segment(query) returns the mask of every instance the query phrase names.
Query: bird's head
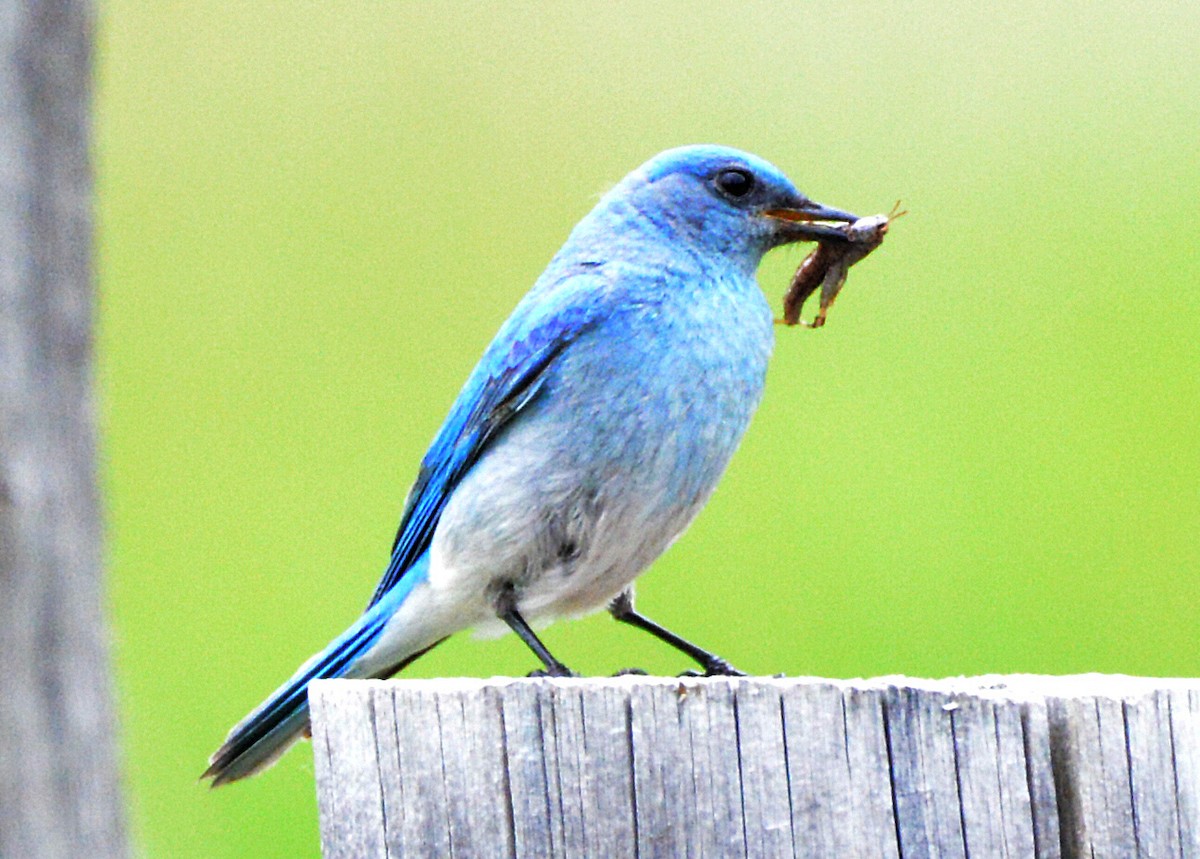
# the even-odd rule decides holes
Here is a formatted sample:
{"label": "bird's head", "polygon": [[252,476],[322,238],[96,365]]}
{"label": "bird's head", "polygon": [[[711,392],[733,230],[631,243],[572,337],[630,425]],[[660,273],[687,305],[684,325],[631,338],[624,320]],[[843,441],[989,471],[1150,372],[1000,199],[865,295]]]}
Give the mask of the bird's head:
{"label": "bird's head", "polygon": [[853,214],[817,203],[805,197],[779,169],[759,157],[732,148],[712,145],[697,145],[668,150],[654,157],[624,179],[607,197],[630,220],[644,219],[652,229],[670,239],[689,243],[709,251],[734,255],[756,266],[765,251],[783,244],[843,235],[840,231],[819,222],[851,222],[858,218]]}

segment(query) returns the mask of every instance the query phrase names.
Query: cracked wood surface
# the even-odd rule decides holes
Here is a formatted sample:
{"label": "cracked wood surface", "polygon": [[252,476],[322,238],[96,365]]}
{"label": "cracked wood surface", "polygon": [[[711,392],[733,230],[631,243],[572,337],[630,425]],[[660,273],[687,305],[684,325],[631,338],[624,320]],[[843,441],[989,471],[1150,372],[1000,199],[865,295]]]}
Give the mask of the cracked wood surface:
{"label": "cracked wood surface", "polygon": [[804,678],[649,678],[321,681],[310,689],[322,845],[326,857],[516,856],[521,857],[1002,857],[1151,856],[1200,858],[1200,681],[1096,675],[1065,677],[1014,675],[932,681],[900,677],[845,681]]}

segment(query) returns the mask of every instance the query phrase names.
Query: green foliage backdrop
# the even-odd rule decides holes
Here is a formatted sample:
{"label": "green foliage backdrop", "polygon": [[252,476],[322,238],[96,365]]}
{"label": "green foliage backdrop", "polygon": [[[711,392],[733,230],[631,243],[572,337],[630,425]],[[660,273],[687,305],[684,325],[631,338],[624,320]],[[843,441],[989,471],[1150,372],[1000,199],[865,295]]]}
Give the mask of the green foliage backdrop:
{"label": "green foliage backdrop", "polygon": [[[495,329],[596,196],[653,152],[682,143],[721,141],[773,159],[816,199],[868,214],[902,199],[912,213],[853,275],[823,331],[781,330],[764,405],[710,509],[641,583],[640,605],[751,671],[840,676],[1038,671],[1200,675],[1195,613],[1200,596],[1200,268],[1197,253],[1200,7],[1193,4],[1039,3],[993,11],[981,4],[473,4],[108,3],[100,17],[96,151],[99,183],[100,375],[114,619],[127,772],[137,836],[149,856],[316,856],[311,753],[297,749],[264,778],[210,794],[195,779],[229,725],[356,616],[381,571],[408,481],[459,386]],[[600,616],[549,629],[553,649],[585,673],[632,665],[677,673],[682,660]],[[533,663],[513,638],[481,642],[462,635],[413,667],[411,676],[521,674]],[[793,248],[770,257],[759,278],[775,303],[803,252]]]}

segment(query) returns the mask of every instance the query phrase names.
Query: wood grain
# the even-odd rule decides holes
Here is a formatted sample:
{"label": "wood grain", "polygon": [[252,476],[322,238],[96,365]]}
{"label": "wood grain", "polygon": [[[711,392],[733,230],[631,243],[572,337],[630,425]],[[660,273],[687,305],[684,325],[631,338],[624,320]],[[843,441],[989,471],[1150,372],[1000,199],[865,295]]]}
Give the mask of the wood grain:
{"label": "wood grain", "polygon": [[1158,856],[1200,858],[1200,681],[1105,676],[1045,677],[1019,675],[934,681],[895,677],[853,682],[805,678],[653,678],[325,681],[311,687],[323,846],[327,856],[706,857],[995,857]]}

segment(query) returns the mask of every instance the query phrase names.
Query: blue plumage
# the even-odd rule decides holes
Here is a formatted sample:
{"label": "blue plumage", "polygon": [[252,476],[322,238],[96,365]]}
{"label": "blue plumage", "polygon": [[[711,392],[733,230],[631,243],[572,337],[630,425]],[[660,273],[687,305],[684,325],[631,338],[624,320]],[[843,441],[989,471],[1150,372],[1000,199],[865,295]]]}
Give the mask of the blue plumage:
{"label": "blue plumage", "polygon": [[[322,651],[311,658],[262,704],[235,726],[226,742],[213,757],[204,777],[212,777],[215,786],[247,776],[273,763],[308,726],[307,686],[312,680],[366,676],[354,671],[356,661],[375,644],[389,619],[411,590],[424,576],[429,561],[426,556],[411,567],[405,581],[390,591],[384,599],[375,603],[352,625]],[[408,653],[392,669],[399,670],[408,660]]]}
{"label": "blue plumage", "polygon": [[631,582],[686,528],[716,486],[760,399],[773,339],[771,313],[753,277],[762,255],[774,246],[829,235],[811,220],[852,220],[855,216],[808,201],[772,164],[725,146],[694,146],[664,152],[625,178],[583,219],[493,340],[460,393],[425,457],[403,513],[389,563],[364,615],[232,730],[205,773],[216,785],[250,775],[273,762],[308,726],[306,687],[315,678],[388,676],[454,632],[471,627],[512,628],[530,645],[552,675],[567,671],[539,642],[527,623],[609,607],[617,619],[642,627],[697,659],[710,672],[733,672],[727,663],[658,626],[633,610]]}
{"label": "blue plumage", "polygon": [[453,488],[490,439],[538,390],[543,372],[556,355],[586,328],[593,314],[586,297],[587,278],[571,281],[570,285],[575,301],[559,314],[534,314],[532,306],[526,314],[515,314],[506,329],[498,336],[471,376],[426,455],[402,515],[389,564],[369,603],[376,604],[429,546],[434,526]]}

